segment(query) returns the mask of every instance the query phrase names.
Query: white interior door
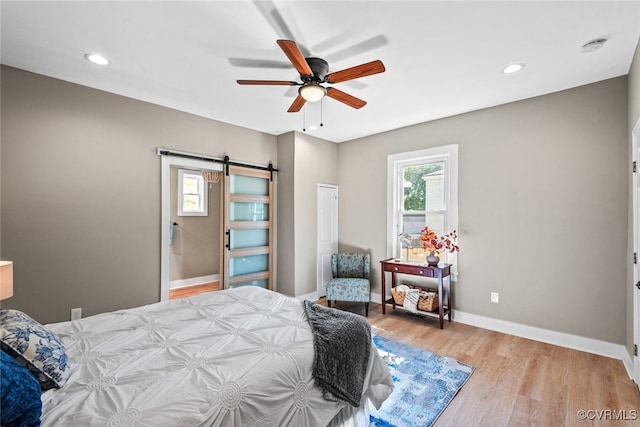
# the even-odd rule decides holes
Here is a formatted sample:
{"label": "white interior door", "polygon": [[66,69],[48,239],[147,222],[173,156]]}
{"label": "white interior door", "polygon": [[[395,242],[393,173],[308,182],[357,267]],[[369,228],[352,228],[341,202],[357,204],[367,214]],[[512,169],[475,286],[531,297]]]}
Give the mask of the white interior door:
{"label": "white interior door", "polygon": [[326,296],[326,284],[332,278],[331,267],[331,254],[338,252],[338,187],[333,185],[319,184],[317,192],[317,225],[318,229],[317,248],[317,287],[318,297]]}

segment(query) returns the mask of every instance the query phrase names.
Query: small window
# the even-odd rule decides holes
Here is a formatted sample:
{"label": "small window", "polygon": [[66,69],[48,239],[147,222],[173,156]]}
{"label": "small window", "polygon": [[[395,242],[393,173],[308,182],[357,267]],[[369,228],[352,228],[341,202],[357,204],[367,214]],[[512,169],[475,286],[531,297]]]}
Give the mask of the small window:
{"label": "small window", "polygon": [[[440,235],[457,229],[458,224],[457,205],[457,145],[449,145],[411,152],[388,155],[388,187],[389,191],[388,218],[388,241],[389,255],[411,261],[424,262],[426,254],[419,236],[426,225]],[[457,255],[453,254],[444,254],[444,261],[453,264],[454,276],[456,272]]]}
{"label": "small window", "polygon": [[180,169],[178,180],[178,216],[208,216],[208,209],[207,197],[208,193],[206,184],[200,172]]}

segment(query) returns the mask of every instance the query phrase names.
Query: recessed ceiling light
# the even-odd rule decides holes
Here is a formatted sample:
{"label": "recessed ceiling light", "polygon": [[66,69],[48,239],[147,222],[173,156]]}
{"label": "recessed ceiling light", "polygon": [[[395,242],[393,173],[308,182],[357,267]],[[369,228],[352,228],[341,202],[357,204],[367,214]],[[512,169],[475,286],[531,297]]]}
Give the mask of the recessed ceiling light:
{"label": "recessed ceiling light", "polygon": [[503,72],[506,74],[509,74],[517,72],[524,68],[524,65],[522,64],[511,64],[504,68]]}
{"label": "recessed ceiling light", "polygon": [[111,63],[105,57],[99,54],[93,53],[88,53],[84,55],[85,59],[95,64],[100,65],[108,65]]}
{"label": "recessed ceiling light", "polygon": [[598,38],[585,43],[581,48],[583,53],[587,53],[592,52],[601,48],[602,48],[607,41],[607,39],[603,38]]}

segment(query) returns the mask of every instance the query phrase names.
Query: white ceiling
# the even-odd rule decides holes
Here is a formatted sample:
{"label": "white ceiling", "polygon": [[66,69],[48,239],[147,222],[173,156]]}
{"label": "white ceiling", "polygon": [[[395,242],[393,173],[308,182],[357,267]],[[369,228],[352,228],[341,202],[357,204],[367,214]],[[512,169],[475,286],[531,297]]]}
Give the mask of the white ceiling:
{"label": "white ceiling", "polygon": [[[307,104],[306,113],[286,113],[295,96],[295,88],[283,86],[239,86],[236,79],[300,80],[276,42],[279,38],[292,39],[329,63],[332,72],[377,59],[384,61],[386,72],[334,86],[369,103],[359,111],[326,97],[322,102],[322,128],[307,133],[329,141],[340,142],[431,120],[544,94],[628,74],[640,33],[640,1],[496,1],[256,1],[64,1],[1,1],[1,60],[3,64],[275,135],[304,128],[320,120],[319,104]],[[86,52],[100,52],[111,60],[111,65],[101,68],[83,59]],[[609,39],[602,49],[582,54],[582,44],[601,37]],[[526,64],[522,72],[506,75],[501,70],[513,61]]]}

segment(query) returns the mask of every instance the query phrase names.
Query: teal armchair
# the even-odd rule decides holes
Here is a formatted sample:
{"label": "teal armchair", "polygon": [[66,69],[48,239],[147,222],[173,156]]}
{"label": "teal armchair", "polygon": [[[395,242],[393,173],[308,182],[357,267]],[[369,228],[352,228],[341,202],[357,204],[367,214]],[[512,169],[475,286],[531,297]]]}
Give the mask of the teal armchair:
{"label": "teal armchair", "polygon": [[338,253],[332,255],[331,261],[332,269],[332,278],[327,284],[326,293],[327,305],[331,308],[331,302],[343,301],[360,302],[364,302],[365,306],[365,316],[368,316],[368,310],[370,298],[370,255],[366,253]]}

